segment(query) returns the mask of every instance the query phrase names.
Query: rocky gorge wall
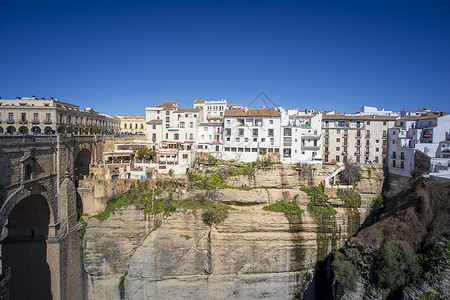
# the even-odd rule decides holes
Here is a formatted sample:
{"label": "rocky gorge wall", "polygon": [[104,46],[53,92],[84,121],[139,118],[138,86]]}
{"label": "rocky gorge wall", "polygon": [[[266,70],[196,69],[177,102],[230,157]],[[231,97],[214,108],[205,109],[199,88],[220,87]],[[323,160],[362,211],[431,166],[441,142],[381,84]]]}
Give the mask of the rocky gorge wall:
{"label": "rocky gorge wall", "polygon": [[[357,230],[369,213],[375,199],[380,193],[384,178],[382,168],[362,168],[362,178],[355,189],[361,196],[361,205],[351,207],[341,199],[329,199],[327,204],[334,207],[336,215],[316,214],[307,209],[310,197],[299,188],[305,185],[316,186],[336,168],[322,165],[299,171],[289,166],[276,166],[269,170],[257,170],[254,174],[229,177],[225,180],[230,187],[239,187],[245,185],[246,189],[231,188],[210,190],[192,190],[172,196],[187,199],[204,195],[233,207],[226,220],[218,225],[210,226],[204,223],[200,211],[178,210],[166,217],[146,215],[140,207],[130,206],[120,209],[103,221],[88,217],[84,243],[84,266],[87,276],[88,299],[120,299],[121,295],[126,299],[244,299],[248,298],[275,299],[309,298],[316,296],[311,284],[314,276],[317,261],[321,260],[334,249],[341,247]],[[278,200],[295,201],[304,211],[300,218],[287,216],[283,213],[264,210],[264,206],[273,203]]]}

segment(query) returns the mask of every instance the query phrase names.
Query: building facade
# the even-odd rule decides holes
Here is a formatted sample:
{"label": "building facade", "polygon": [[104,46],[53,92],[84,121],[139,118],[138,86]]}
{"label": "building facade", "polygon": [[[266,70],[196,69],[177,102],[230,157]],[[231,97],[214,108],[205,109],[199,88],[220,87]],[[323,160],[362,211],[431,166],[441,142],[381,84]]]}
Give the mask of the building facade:
{"label": "building facade", "polygon": [[325,113],[322,115],[323,155],[323,163],[349,162],[358,163],[385,163],[385,159],[387,151],[387,129],[394,126],[396,116],[368,115],[346,115],[334,113]]}
{"label": "building facade", "polygon": [[120,115],[116,117],[120,120],[120,133],[127,134],[145,134],[145,116],[120,116]]}
{"label": "building facade", "polygon": [[224,120],[224,137],[222,158],[225,160],[236,160],[244,162],[250,162],[260,160],[274,160],[279,161],[281,147],[280,143],[281,137],[281,116],[279,112],[274,109],[260,108],[262,109],[245,108],[243,109],[229,109],[225,111]]}
{"label": "building facade", "polygon": [[119,130],[120,122],[118,118],[104,114],[100,114],[89,108],[82,110],[76,105],[59,101],[58,99],[50,99],[31,97],[32,98],[25,97],[21,98],[15,99],[0,99],[0,134],[38,134],[47,133],[45,134],[60,133],[91,134],[106,133],[113,133]]}

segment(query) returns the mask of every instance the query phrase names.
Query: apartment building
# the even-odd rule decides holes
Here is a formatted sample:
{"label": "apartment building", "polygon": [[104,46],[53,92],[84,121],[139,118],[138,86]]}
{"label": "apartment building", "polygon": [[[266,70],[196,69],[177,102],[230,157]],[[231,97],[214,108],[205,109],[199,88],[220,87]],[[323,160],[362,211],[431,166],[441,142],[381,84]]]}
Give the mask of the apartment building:
{"label": "apartment building", "polygon": [[235,108],[226,110],[224,116],[224,121],[223,130],[224,134],[222,159],[227,160],[238,160],[244,162],[248,162],[260,160],[279,160],[281,147],[280,143],[281,139],[281,116],[279,112],[274,109],[260,108],[262,109],[245,108],[241,109]]}
{"label": "apartment building", "polygon": [[395,124],[395,116],[371,115],[347,115],[331,112],[327,112],[322,115],[323,155],[323,163],[345,162],[364,163],[384,163],[387,151],[387,130]]}
{"label": "apartment building", "polygon": [[127,134],[144,134],[145,132],[145,116],[124,116],[118,115],[117,117],[120,121],[120,133]]}
{"label": "apartment building", "polygon": [[280,107],[278,109],[281,114],[281,131],[282,139],[281,143],[282,147],[282,151],[281,162],[289,164],[304,163],[321,163],[322,157],[321,133],[322,119],[321,114],[316,113],[312,110],[299,111],[295,109],[287,111]]}
{"label": "apartment building", "polygon": [[200,108],[202,111],[202,116],[201,123],[210,123],[221,124],[223,121],[224,113],[227,108],[227,101],[225,100],[210,101],[204,100],[194,100],[194,108]]}
{"label": "apartment building", "polygon": [[172,169],[178,174],[186,172],[194,158],[193,146],[197,138],[197,133],[199,124],[202,117],[202,108],[180,108],[176,101],[170,101],[151,107],[146,107],[146,131],[147,137],[154,149],[158,151],[158,171],[164,173]]}
{"label": "apartment building", "polygon": [[222,158],[223,144],[223,123],[200,123],[198,129],[197,138],[195,144],[195,151],[198,153],[208,153],[217,158],[220,159]]}
{"label": "apartment building", "polygon": [[448,162],[441,159],[446,159],[442,154],[442,145],[445,145],[445,141],[449,139],[450,135],[450,115],[441,115],[431,112],[419,114],[413,111],[413,114],[405,114],[395,122],[395,126],[388,130],[388,156],[387,165],[389,173],[406,177],[414,177],[419,170],[417,170],[418,160],[422,158],[429,161],[427,163],[427,172],[432,171],[433,159],[437,162],[433,164],[444,163],[448,168]]}
{"label": "apartment building", "polygon": [[112,133],[120,130],[120,121],[115,117],[109,115],[96,113],[92,108],[87,108],[83,111],[76,105],[60,101],[52,98],[48,99],[42,98],[40,99],[33,96],[14,99],[0,99],[0,134],[14,134],[18,133],[25,134],[29,133],[38,134],[44,133],[48,134],[57,132],[60,133],[91,134],[102,133]]}

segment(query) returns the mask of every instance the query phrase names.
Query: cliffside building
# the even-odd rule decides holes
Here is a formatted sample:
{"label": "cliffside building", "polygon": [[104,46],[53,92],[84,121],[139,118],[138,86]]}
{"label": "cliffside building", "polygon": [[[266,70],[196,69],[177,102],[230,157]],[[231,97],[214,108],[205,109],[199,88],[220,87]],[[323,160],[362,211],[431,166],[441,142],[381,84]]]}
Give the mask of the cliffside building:
{"label": "cliffside building", "polygon": [[323,154],[323,163],[345,162],[364,163],[384,163],[387,151],[387,130],[394,125],[396,116],[366,115],[345,115],[332,112],[322,114]]}
{"label": "cliffside building", "polygon": [[274,109],[263,108],[259,109],[245,107],[244,109],[229,109],[225,111],[223,129],[224,135],[222,159],[227,160],[238,160],[244,162],[248,162],[260,160],[279,160],[281,147],[280,143],[281,137],[281,116],[279,112]]}

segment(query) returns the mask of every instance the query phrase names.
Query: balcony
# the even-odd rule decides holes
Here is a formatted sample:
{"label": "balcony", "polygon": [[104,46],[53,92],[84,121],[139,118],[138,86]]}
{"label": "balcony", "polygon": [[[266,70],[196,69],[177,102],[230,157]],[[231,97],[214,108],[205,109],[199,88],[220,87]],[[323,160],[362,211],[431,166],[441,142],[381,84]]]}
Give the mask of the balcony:
{"label": "balcony", "polygon": [[6,123],[9,124],[13,124],[16,122],[14,120],[10,119],[6,120]]}
{"label": "balcony", "polygon": [[19,124],[26,124],[29,122],[26,120],[21,120],[20,119]]}
{"label": "balcony", "polygon": [[50,120],[46,120],[45,119],[44,124],[52,124],[52,121]]}
{"label": "balcony", "polygon": [[355,152],[355,156],[360,156],[362,154],[359,152]]}
{"label": "balcony", "polygon": [[32,119],[32,124],[39,124],[40,123],[38,119],[34,119],[33,121]]}

